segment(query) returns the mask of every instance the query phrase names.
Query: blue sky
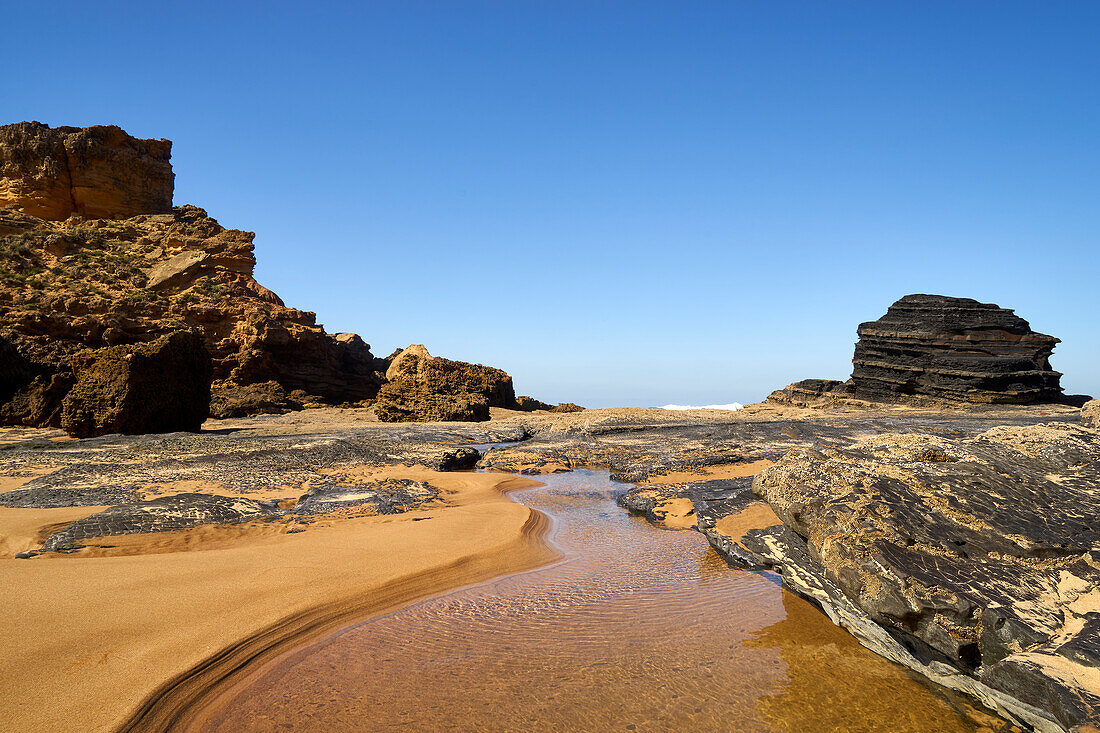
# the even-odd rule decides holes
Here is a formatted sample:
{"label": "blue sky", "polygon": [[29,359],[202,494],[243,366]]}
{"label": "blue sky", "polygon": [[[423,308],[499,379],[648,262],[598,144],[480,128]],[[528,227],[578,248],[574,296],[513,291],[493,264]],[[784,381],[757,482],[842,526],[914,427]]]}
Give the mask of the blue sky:
{"label": "blue sky", "polygon": [[177,202],[201,205],[225,225],[257,232],[258,278],[293,306],[314,311],[330,331],[358,331],[379,354],[419,341],[436,354],[499,366],[512,373],[519,393],[595,406],[754,401],[797,378],[848,376],[857,323],[879,317],[896,298],[911,292],[941,293],[999,303],[1063,340],[1052,360],[1069,392],[1100,393],[1100,337],[1097,272],[1100,267],[1100,5],[1092,2],[361,2],[357,3],[17,3],[6,8],[0,102],[3,122],[34,119],[53,125],[118,124],[136,136],[172,138]]}

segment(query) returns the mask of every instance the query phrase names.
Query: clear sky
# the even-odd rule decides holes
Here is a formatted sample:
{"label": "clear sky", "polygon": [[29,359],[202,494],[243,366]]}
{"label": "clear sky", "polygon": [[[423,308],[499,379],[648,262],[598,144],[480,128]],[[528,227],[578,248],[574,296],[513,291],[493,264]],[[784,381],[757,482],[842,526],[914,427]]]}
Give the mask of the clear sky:
{"label": "clear sky", "polygon": [[798,378],[848,376],[857,323],[877,318],[899,296],[916,291],[970,297],[1016,309],[1034,328],[1063,339],[1052,360],[1069,392],[1100,393],[1100,2],[932,2],[598,2],[401,2],[126,3],[17,2],[4,6],[0,108],[4,122],[34,119],[53,125],[119,124],[134,136],[172,138],[177,202],[201,205],[226,226],[257,232],[258,278],[293,306],[315,311],[329,331],[358,331],[379,355],[421,341],[435,354],[496,365],[512,373],[518,393],[597,406],[751,402]]}

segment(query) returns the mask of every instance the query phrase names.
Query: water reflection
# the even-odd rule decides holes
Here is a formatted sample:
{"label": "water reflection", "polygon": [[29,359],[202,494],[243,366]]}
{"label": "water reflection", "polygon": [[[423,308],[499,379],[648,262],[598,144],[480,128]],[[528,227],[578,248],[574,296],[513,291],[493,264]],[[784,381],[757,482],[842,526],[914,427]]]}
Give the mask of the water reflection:
{"label": "water reflection", "polygon": [[206,727],[212,731],[438,730],[640,730],[747,731],[908,730],[909,721],[922,721],[920,730],[967,731],[975,726],[900,670],[864,650],[817,611],[763,575],[730,570],[696,533],[658,530],[613,506],[614,485],[605,473],[580,472],[547,477],[547,486],[516,492],[515,499],[557,518],[555,541],[570,554],[556,566],[455,592],[364,623],[302,650],[244,688]]}

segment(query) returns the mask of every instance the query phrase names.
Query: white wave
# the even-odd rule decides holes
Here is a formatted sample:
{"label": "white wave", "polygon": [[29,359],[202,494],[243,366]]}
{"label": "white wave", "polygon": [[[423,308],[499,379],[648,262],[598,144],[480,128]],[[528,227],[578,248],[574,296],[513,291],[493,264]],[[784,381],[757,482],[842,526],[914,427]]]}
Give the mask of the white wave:
{"label": "white wave", "polygon": [[742,409],[744,405],[737,403],[727,403],[729,404],[712,405],[698,406],[670,404],[662,406],[660,409],[681,411],[686,410],[695,410],[699,409],[708,410],[724,410],[733,411]]}

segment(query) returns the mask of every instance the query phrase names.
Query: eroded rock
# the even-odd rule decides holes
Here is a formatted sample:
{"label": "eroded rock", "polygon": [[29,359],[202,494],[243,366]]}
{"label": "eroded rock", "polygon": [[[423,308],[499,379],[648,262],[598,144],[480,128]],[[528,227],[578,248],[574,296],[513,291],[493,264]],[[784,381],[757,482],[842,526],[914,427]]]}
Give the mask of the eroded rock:
{"label": "eroded rock", "polygon": [[46,551],[62,551],[76,549],[86,540],[121,535],[163,532],[189,529],[203,525],[222,524],[234,524],[276,517],[280,512],[274,505],[242,497],[230,497],[191,492],[113,506],[103,511],[72,523],[47,538],[42,549]]}
{"label": "eroded rock", "polygon": [[1041,730],[1059,730],[1100,722],[1100,685],[1095,674],[1100,658],[1100,433],[1068,423],[996,428],[966,441],[923,435],[884,435],[870,438],[850,448],[795,451],[756,477],[753,491],[766,500],[786,527],[749,532],[747,546],[781,571],[790,586],[822,604],[828,613],[872,648],[947,685],[970,692],[992,707]]}
{"label": "eroded rock", "polygon": [[167,140],[145,140],[132,137],[116,126],[70,127],[53,128],[37,122],[23,122],[0,126],[0,208],[19,208],[27,215],[50,220],[63,220],[74,214],[90,218],[125,218],[141,214],[169,212],[172,205],[174,178],[170,162],[171,142]]}
{"label": "eroded rock", "polygon": [[0,405],[6,402],[20,390],[27,386],[33,379],[35,375],[31,365],[8,340],[0,336]]}
{"label": "eroded rock", "polygon": [[193,332],[179,332],[145,344],[113,347],[79,354],[72,361],[74,384],[62,402],[61,426],[74,437],[86,437],[111,433],[136,434],[199,430],[209,413],[211,368],[210,357],[200,336]]}
{"label": "eroded rock", "polygon": [[396,514],[416,509],[439,498],[439,490],[425,482],[408,479],[384,479],[379,481],[358,485],[327,485],[314,489],[295,505],[292,513],[301,515],[324,514],[347,510],[368,514]]}
{"label": "eroded rock", "polygon": [[1049,358],[1059,339],[1033,331],[1028,323],[1008,309],[970,299],[933,295],[907,295],[892,305],[881,319],[859,325],[852,380],[855,395],[877,399],[918,395],[980,403],[1027,403],[1056,401],[1062,393],[1059,373],[1050,368]]}
{"label": "eroded rock", "polygon": [[1092,427],[1100,427],[1100,400],[1091,400],[1082,407],[1081,418],[1081,424]]}
{"label": "eroded rock", "polygon": [[511,377],[500,369],[434,357],[421,345],[412,345],[393,358],[386,373],[387,382],[378,392],[376,413],[381,420],[387,422],[416,421],[484,421],[490,418],[489,407],[515,408],[516,402]]}
{"label": "eroded rock", "polygon": [[849,381],[810,379],[799,381],[769,395],[768,402],[813,407],[864,402],[896,402],[920,405],[955,404],[1020,404],[1060,402],[1064,399],[1059,381],[1061,374],[1050,367],[1049,359],[1059,339],[1033,331],[1028,323],[1011,310],[965,298],[931,295],[907,295],[890,306],[886,314],[876,321],[860,324],[853,360],[853,372]]}

